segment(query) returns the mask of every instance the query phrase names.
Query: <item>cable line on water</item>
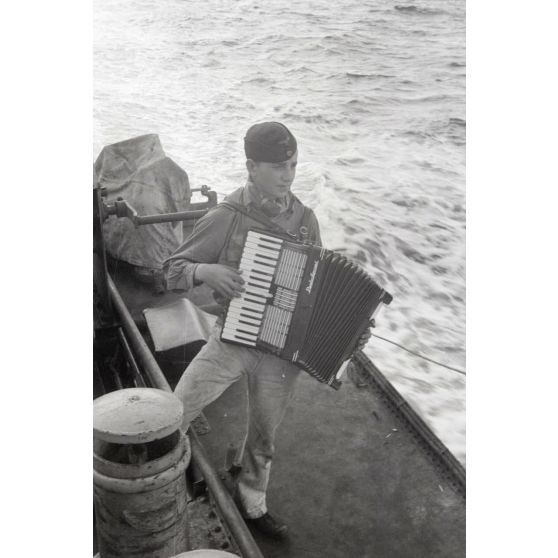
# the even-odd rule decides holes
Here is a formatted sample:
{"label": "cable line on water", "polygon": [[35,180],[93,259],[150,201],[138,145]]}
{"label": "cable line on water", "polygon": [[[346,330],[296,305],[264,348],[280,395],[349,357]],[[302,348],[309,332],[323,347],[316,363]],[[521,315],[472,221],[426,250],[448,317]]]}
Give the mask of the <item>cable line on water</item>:
{"label": "cable line on water", "polygon": [[423,359],[440,366],[456,372],[465,376],[466,375],[465,371],[456,368],[442,363],[420,354],[407,348],[400,344],[396,342],[373,333],[371,335],[385,341],[390,343],[408,352],[413,355]]}

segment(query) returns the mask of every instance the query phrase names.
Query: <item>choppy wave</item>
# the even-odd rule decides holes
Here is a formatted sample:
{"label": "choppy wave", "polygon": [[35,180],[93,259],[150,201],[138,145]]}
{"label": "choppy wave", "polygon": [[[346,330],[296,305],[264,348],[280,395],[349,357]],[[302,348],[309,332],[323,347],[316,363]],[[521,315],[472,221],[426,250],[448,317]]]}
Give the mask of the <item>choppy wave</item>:
{"label": "choppy wave", "polygon": [[358,73],[350,72],[346,72],[345,74],[347,77],[356,78],[383,79],[390,79],[396,77],[392,75],[374,74]]}
{"label": "choppy wave", "polygon": [[411,14],[428,15],[444,15],[448,13],[444,10],[436,8],[422,7],[411,5],[397,5],[393,8],[398,11]]}

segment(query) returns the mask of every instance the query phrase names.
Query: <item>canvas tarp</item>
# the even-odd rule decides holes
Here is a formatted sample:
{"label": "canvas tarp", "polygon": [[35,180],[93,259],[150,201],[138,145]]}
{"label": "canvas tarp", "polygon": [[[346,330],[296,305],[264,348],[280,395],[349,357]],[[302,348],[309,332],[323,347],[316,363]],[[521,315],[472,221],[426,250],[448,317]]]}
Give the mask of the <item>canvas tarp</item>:
{"label": "canvas tarp", "polygon": [[201,340],[207,340],[216,321],[217,317],[202,310],[189,300],[185,298],[181,298],[167,305],[154,308],[148,308],[143,311],[156,351],[163,351]]}
{"label": "canvas tarp", "polygon": [[[118,198],[125,200],[136,210],[139,216],[185,211],[189,206],[191,195],[187,173],[166,155],[156,134],[150,134],[137,137],[104,147],[95,162],[94,169],[99,185],[107,190],[106,203],[112,203]],[[164,260],[183,242],[182,222],[143,225],[136,227],[130,219],[111,216],[104,222],[103,230],[107,252],[113,257],[144,268],[160,270]]]}

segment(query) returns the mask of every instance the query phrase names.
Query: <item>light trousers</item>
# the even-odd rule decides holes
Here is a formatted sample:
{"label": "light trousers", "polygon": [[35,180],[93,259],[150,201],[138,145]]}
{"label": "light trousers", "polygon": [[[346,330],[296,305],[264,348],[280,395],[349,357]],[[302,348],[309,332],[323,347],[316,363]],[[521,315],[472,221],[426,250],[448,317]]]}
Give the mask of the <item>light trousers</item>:
{"label": "light trousers", "polygon": [[287,405],[292,398],[300,369],[290,363],[275,356],[257,350],[219,341],[220,326],[216,326],[206,344],[184,372],[175,390],[175,394],[182,400],[184,407],[184,429],[210,403],[216,399],[233,383],[245,376],[247,380],[248,422],[247,433],[239,453],[241,469],[238,480],[238,495],[246,516],[250,518],[258,517],[267,512],[266,494],[274,448],[275,433],[284,416]]}

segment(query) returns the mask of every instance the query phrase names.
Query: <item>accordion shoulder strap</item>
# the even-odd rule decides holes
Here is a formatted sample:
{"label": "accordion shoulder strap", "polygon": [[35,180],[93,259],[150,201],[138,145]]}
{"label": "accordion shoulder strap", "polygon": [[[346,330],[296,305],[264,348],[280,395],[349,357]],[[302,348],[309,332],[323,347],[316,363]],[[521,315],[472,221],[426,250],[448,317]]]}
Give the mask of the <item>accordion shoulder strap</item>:
{"label": "accordion shoulder strap", "polygon": [[305,206],[304,205],[302,221],[301,222],[301,226],[305,226],[307,228],[309,227],[310,221],[311,212],[310,209]]}
{"label": "accordion shoulder strap", "polygon": [[234,211],[237,211],[265,225],[269,229],[275,232],[286,235],[296,240],[296,236],[292,234],[282,227],[270,219],[262,212],[254,208],[248,208],[242,205],[232,201],[227,200],[220,203],[220,205]]}

